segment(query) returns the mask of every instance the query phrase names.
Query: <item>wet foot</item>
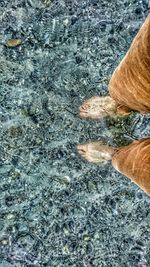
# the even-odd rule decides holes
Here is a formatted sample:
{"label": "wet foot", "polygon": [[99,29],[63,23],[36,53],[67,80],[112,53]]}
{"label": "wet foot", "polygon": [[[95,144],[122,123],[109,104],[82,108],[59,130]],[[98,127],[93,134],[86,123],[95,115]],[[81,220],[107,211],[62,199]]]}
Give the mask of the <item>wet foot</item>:
{"label": "wet foot", "polygon": [[114,155],[115,149],[110,146],[107,145],[100,141],[96,141],[96,142],[89,143],[81,145],[77,145],[77,149],[80,155],[85,159],[90,162],[94,163],[98,163],[105,164],[110,160],[111,160],[113,153]]}
{"label": "wet foot", "polygon": [[80,111],[80,117],[84,118],[88,118],[97,119],[107,116],[112,116],[116,115],[117,109],[117,105],[115,101],[109,96],[103,97],[95,96],[87,100],[81,105],[79,109]]}

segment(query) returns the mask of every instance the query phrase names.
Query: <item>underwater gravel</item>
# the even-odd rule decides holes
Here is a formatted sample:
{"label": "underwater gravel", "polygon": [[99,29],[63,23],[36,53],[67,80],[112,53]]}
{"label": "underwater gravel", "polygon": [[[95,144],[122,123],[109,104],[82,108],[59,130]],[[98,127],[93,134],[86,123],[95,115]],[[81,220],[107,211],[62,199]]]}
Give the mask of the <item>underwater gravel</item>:
{"label": "underwater gravel", "polygon": [[78,116],[78,108],[83,100],[94,95],[108,95],[108,83],[114,69],[121,60],[128,49],[133,38],[147,15],[149,5],[148,1],[135,0],[59,0],[16,0],[12,1],[0,0],[0,7],[0,267],[19,267],[34,266],[39,267],[146,267],[150,266],[150,200],[147,195],[125,177],[114,170],[109,162],[106,166],[95,166],[81,159],[76,150],[76,144],[91,140],[102,139],[115,146],[130,143],[132,139],[150,136],[150,116],[144,116],[137,114],[131,114],[127,119],[104,119],[100,121],[81,120]]}

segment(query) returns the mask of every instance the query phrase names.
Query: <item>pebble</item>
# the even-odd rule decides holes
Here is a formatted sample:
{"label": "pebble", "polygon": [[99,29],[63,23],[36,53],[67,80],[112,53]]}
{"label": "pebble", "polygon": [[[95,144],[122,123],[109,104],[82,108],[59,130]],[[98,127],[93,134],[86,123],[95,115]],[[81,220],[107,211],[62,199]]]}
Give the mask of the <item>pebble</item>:
{"label": "pebble", "polygon": [[2,245],[7,245],[8,244],[8,240],[5,239],[1,241]]}
{"label": "pebble", "polygon": [[10,39],[8,40],[7,41],[7,46],[11,48],[12,47],[16,47],[22,44],[22,40],[20,39]]}
{"label": "pebble", "polygon": [[66,244],[63,249],[63,254],[69,254],[69,249],[67,244]]}
{"label": "pebble", "polygon": [[14,218],[15,217],[14,214],[8,214],[7,217],[8,220],[10,220]]}
{"label": "pebble", "polygon": [[63,22],[64,26],[67,26],[69,22],[68,18],[66,18]]}
{"label": "pebble", "polygon": [[63,179],[64,183],[69,184],[71,182],[71,178],[68,176],[64,176]]}

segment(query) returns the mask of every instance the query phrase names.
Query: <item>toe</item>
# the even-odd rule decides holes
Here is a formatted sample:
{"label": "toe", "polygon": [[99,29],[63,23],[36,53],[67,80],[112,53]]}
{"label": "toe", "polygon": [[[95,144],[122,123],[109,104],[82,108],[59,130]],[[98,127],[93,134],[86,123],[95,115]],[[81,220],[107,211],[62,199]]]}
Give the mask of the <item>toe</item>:
{"label": "toe", "polygon": [[85,151],[83,150],[78,150],[78,152],[83,158],[85,155]]}
{"label": "toe", "polygon": [[88,112],[89,108],[90,108],[88,103],[85,103],[79,107],[79,110],[82,112]]}
{"label": "toe", "polygon": [[77,149],[80,150],[83,148],[83,145],[77,145]]}
{"label": "toe", "polygon": [[77,149],[79,154],[83,156],[85,156],[87,151],[87,145],[85,144],[83,145],[77,145]]}
{"label": "toe", "polygon": [[86,150],[85,149],[83,145],[77,145],[77,149],[80,154],[84,154]]}
{"label": "toe", "polygon": [[85,107],[83,105],[79,107],[79,111],[81,112],[85,111]]}

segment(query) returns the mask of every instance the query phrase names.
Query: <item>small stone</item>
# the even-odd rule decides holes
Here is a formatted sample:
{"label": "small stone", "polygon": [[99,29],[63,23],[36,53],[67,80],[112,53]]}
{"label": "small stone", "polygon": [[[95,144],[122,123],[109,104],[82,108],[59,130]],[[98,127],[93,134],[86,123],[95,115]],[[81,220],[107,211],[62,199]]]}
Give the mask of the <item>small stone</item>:
{"label": "small stone", "polygon": [[88,181],[88,187],[89,191],[93,191],[96,190],[96,186],[95,185],[92,181]]}
{"label": "small stone", "polygon": [[68,235],[69,233],[69,231],[65,228],[63,229],[65,234]]}
{"label": "small stone", "polygon": [[69,249],[67,244],[66,244],[63,249],[64,254],[69,254]]}
{"label": "small stone", "polygon": [[9,39],[7,42],[7,46],[11,48],[12,47],[16,47],[22,44],[22,40],[20,39]]}
{"label": "small stone", "polygon": [[84,241],[89,241],[90,239],[91,238],[87,235],[84,236]]}
{"label": "small stone", "polygon": [[64,176],[63,179],[64,183],[69,184],[71,181],[70,177],[68,176]]}
{"label": "small stone", "polygon": [[78,54],[75,58],[77,64],[80,64],[82,61],[82,57],[79,55]]}
{"label": "small stone", "polygon": [[55,41],[57,42],[54,42],[55,46],[57,46],[61,44],[59,41]]}
{"label": "small stone", "polygon": [[54,46],[51,42],[49,45],[50,48],[53,48]]}
{"label": "small stone", "polygon": [[8,244],[8,240],[5,239],[0,242],[4,245],[7,245]]}
{"label": "small stone", "polygon": [[14,214],[8,214],[7,217],[8,220],[10,220],[14,218],[15,217]]}
{"label": "small stone", "polygon": [[41,144],[42,143],[42,139],[40,138],[36,138],[36,144]]}
{"label": "small stone", "polygon": [[94,235],[94,239],[99,239],[99,233],[96,232]]}
{"label": "small stone", "polygon": [[11,137],[15,137],[22,134],[22,130],[21,127],[18,127],[12,126],[9,128],[9,132],[11,136]]}
{"label": "small stone", "polygon": [[141,14],[142,12],[142,8],[141,7],[137,7],[135,10],[136,15],[137,14]]}
{"label": "small stone", "polygon": [[73,17],[72,15],[71,22],[72,25],[75,24],[78,19],[78,17],[74,15]]}
{"label": "small stone", "polygon": [[70,21],[66,18],[63,22],[64,26],[67,26],[69,22]]}

